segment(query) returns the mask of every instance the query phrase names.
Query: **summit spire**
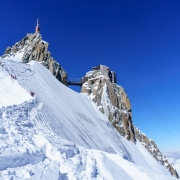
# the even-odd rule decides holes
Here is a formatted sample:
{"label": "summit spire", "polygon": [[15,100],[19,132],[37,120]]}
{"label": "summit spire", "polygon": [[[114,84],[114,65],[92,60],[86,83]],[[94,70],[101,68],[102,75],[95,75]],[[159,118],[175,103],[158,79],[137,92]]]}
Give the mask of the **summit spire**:
{"label": "summit spire", "polygon": [[37,23],[35,33],[39,33],[40,32],[39,19],[37,19]]}

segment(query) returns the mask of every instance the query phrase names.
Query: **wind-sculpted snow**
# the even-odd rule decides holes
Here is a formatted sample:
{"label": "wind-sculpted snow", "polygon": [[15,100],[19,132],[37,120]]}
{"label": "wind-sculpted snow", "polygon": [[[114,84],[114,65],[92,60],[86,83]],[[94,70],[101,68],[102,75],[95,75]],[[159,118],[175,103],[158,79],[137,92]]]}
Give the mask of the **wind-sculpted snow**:
{"label": "wind-sculpted snow", "polygon": [[143,146],[140,143],[135,145],[119,135],[114,129],[109,121],[88,99],[85,95],[79,94],[69,89],[58,81],[48,70],[36,62],[26,64],[7,60],[3,62],[3,70],[7,76],[12,73],[17,76],[16,81],[28,92],[33,91],[35,94],[32,99],[26,100],[22,103],[18,105],[14,104],[0,109],[0,179],[7,180],[13,179],[18,180],[22,179],[35,180],[73,180],[94,179],[117,180],[121,179],[126,180],[134,179],[141,180],[151,179],[164,180],[173,179],[166,169],[159,164],[149,153],[145,151]]}
{"label": "wind-sculpted snow", "polygon": [[[5,179],[48,179],[51,175],[51,178],[56,179],[73,179],[75,176],[79,179],[85,179],[83,178],[91,179],[95,178],[100,179],[104,176],[104,168],[106,168],[106,176],[112,178],[121,175],[127,179],[131,179],[123,169],[118,173],[117,171],[112,177],[111,172],[107,172],[109,168],[103,166],[103,161],[110,162],[111,168],[115,167],[119,169],[115,163],[108,159],[105,154],[97,151],[91,150],[87,150],[83,148],[75,146],[73,143],[63,140],[52,133],[46,126],[41,113],[36,110],[40,109],[42,104],[35,100],[31,100],[33,101],[23,103],[22,105],[16,106],[10,106],[1,110],[1,132],[0,136],[1,142],[0,168],[1,172],[1,176]],[[98,164],[99,162],[100,166],[98,169],[97,160],[98,158],[95,156],[99,156]]]}
{"label": "wind-sculpted snow", "polygon": [[31,162],[31,164],[35,164],[43,160],[44,159],[44,155],[41,150],[39,151],[32,152],[31,150],[32,137],[34,133],[36,133],[35,129],[34,127],[36,123],[30,118],[28,118],[29,114],[29,113],[35,104],[36,104],[34,100],[30,102],[26,102],[21,105],[17,106],[18,105],[8,106],[7,108],[1,109],[0,127],[1,131],[0,132],[0,140],[1,138],[0,145],[1,145],[0,152],[0,170],[4,170],[7,168],[12,167],[16,167],[25,165]]}

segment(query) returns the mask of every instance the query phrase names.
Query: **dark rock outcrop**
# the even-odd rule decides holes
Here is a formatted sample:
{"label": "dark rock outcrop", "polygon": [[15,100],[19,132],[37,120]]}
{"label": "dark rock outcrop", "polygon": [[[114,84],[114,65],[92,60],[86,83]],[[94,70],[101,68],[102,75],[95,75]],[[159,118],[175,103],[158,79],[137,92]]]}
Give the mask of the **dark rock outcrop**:
{"label": "dark rock outcrop", "polygon": [[21,54],[21,56],[19,56],[24,63],[27,63],[33,60],[40,62],[42,65],[49,69],[56,78],[64,84],[67,85],[67,79],[68,75],[60,65],[61,64],[57,63],[51,55],[51,54],[48,50],[48,43],[42,40],[42,36],[38,33],[34,33],[36,34],[28,34],[20,41],[13,46],[11,47],[7,47],[3,56],[0,57],[2,58],[6,58],[15,57],[19,54]]}
{"label": "dark rock outcrop", "polygon": [[179,176],[175,169],[173,168],[171,164],[170,165],[166,157],[162,154],[154,141],[150,139],[143,133],[137,128],[134,125],[135,135],[136,139],[140,141],[144,146],[152,155],[159,163],[166,167],[172,175],[173,176],[177,178],[179,178]]}

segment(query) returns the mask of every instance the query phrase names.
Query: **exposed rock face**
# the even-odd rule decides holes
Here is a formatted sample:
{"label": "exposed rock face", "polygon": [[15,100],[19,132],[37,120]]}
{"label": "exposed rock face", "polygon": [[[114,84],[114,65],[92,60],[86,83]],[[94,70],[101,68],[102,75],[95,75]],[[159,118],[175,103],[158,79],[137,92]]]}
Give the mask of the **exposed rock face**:
{"label": "exposed rock face", "polygon": [[135,135],[134,128],[132,123],[132,119],[131,108],[130,102],[123,88],[114,83],[110,82],[109,78],[104,75],[103,75],[101,71],[92,71],[88,73],[87,73],[84,79],[86,82],[83,84],[81,92],[83,93],[87,93],[87,94],[90,98],[98,107],[101,112],[105,114],[112,123],[112,124],[120,134],[128,139],[135,143]]}
{"label": "exposed rock face", "polygon": [[28,34],[20,41],[13,46],[11,47],[7,47],[4,54],[1,58],[7,58],[11,56],[15,56],[19,53],[23,53],[21,57],[23,62],[27,63],[31,61],[32,60],[38,61],[42,63],[42,65],[49,69],[56,78],[64,84],[67,85],[67,74],[64,70],[60,65],[60,64],[55,61],[48,50],[48,46],[49,44],[47,42],[43,41],[41,35],[38,33],[34,33],[36,34]]}
{"label": "exposed rock face", "polygon": [[98,70],[95,70],[88,72],[83,79],[83,83],[84,82],[82,86],[81,93],[86,93],[89,98],[94,102],[102,113],[106,115],[112,124],[120,134],[126,138],[127,140],[131,140],[135,144],[137,140],[141,142],[144,146],[153,156],[157,161],[167,168],[174,177],[179,178],[179,177],[175,169],[169,164],[167,159],[162,154],[154,142],[151,140],[143,133],[136,128],[132,122],[132,118],[131,105],[129,100],[123,88],[119,86],[115,83],[111,83],[111,82],[107,74],[102,71]]}
{"label": "exposed rock face", "polygon": [[175,169],[173,168],[171,164],[169,164],[169,163],[165,156],[163,156],[163,155],[160,151],[155,142],[148,138],[145,134],[141,132],[138,128],[134,127],[135,131],[135,135],[136,139],[140,141],[144,146],[152,155],[158,162],[167,168],[172,175],[173,176],[177,178],[179,178],[179,176]]}

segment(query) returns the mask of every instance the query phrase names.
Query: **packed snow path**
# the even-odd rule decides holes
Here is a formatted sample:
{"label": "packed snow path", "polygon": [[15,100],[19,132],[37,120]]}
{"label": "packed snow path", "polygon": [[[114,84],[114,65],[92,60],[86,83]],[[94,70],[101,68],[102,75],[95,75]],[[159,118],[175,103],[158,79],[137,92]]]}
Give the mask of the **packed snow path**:
{"label": "packed snow path", "polygon": [[[104,115],[100,113],[98,109],[91,103],[85,95],[76,93],[65,86],[55,79],[53,75],[45,68],[36,62],[28,64],[8,60],[0,62],[4,65],[0,67],[0,72],[4,73],[6,78],[10,78],[12,74],[17,77],[11,81],[17,81],[19,88],[24,88],[25,93],[32,91],[35,92],[35,97],[28,96],[28,99],[24,98],[24,102],[18,104],[4,105],[0,110],[0,179],[18,179],[46,180],[77,179],[102,179],[106,180],[120,179],[124,180],[135,179],[139,180],[154,179],[161,180],[174,179],[165,168],[158,163],[146,150],[139,142],[135,145],[119,135],[112,126]],[[9,88],[16,88],[13,82]]]}

